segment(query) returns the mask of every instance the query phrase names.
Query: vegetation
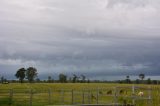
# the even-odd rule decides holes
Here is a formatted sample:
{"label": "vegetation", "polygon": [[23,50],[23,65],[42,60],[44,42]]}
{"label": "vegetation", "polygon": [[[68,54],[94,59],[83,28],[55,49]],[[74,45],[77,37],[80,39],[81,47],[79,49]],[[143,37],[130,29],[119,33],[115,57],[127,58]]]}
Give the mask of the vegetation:
{"label": "vegetation", "polygon": [[[98,97],[98,102],[103,104],[107,102],[108,103],[115,103],[115,95],[119,95],[116,99],[117,104],[118,103],[125,104],[125,105],[133,103],[133,95],[137,95],[139,91],[144,93],[144,97],[145,99],[141,99],[143,97],[139,97],[135,100],[136,102],[136,106],[147,106],[149,101],[149,99],[145,100],[148,98],[152,97],[152,106],[156,106],[160,104],[159,92],[160,88],[159,81],[155,80],[151,80],[150,78],[144,80],[146,74],[142,74],[142,73],[138,75],[139,79],[134,80],[130,80],[130,76],[128,75],[122,80],[112,81],[90,80],[84,75],[79,75],[73,74],[73,76],[68,78],[68,76],[62,73],[60,74],[59,75],[57,80],[52,80],[52,76],[48,76],[47,80],[40,80],[37,76],[38,73],[36,68],[32,67],[26,68],[28,69],[22,68],[18,69],[15,75],[15,77],[19,79],[19,82],[25,82],[22,84],[18,84],[16,80],[11,80],[8,82],[13,82],[9,84],[5,83],[8,81],[3,76],[1,77],[1,81],[3,85],[0,85],[0,105],[6,106],[10,105],[15,106],[28,106],[32,104],[32,106],[42,106],[52,104],[80,104],[84,103],[95,104],[97,103],[97,99]],[[132,85],[134,85],[139,87],[143,87],[143,89],[139,90],[135,89],[135,93],[133,93]],[[152,90],[152,92],[145,90],[146,88]],[[157,84],[158,85],[153,85],[153,84]],[[141,79],[141,84],[140,82]],[[119,88],[116,87],[121,87]],[[149,96],[146,95],[151,95]]]}
{"label": "vegetation", "polygon": [[[54,82],[51,76],[48,76],[48,81],[46,81],[50,83]],[[38,81],[39,81],[39,80],[38,79]]]}
{"label": "vegetation", "polygon": [[60,75],[59,73],[59,80],[62,84],[63,83],[67,82],[67,76],[61,73]]}
{"label": "vegetation", "polygon": [[37,76],[38,72],[37,74],[37,69],[33,67],[30,67],[26,69],[24,68],[22,68],[18,69],[15,75],[16,78],[19,78],[19,81],[22,83],[24,79],[24,78],[28,79],[28,80],[30,83],[34,81],[34,80]]}
{"label": "vegetation", "polygon": [[73,78],[72,82],[75,83],[76,83],[78,79],[77,75],[73,74]]}
{"label": "vegetation", "polygon": [[33,67],[29,67],[26,71],[26,80],[27,78],[30,83],[34,81],[34,78],[36,78],[38,73],[37,74],[37,69]]}
{"label": "vegetation", "polygon": [[[119,93],[119,97],[118,97],[116,102],[125,104],[124,103],[129,104],[127,103],[132,103],[132,99],[128,96],[133,94],[132,93],[132,89],[128,87],[132,87],[132,85],[130,84],[121,84],[93,83],[53,83],[55,84],[49,83],[33,83],[35,84],[29,83],[25,83],[21,84],[15,83],[9,83],[11,84],[0,85],[1,86],[0,91],[0,105],[7,106],[11,104],[13,106],[29,106],[31,95],[32,97],[32,106],[42,106],[52,104],[58,105],[61,104],[72,104],[72,90],[74,91],[74,102],[73,104],[83,104],[82,95],[84,92],[84,103],[88,103],[89,102],[92,104],[96,104],[97,93],[97,89],[98,89],[99,97],[99,103],[114,103],[114,88],[119,87],[121,88],[117,88],[117,89]],[[146,85],[138,84],[137,87],[143,87],[143,88],[139,90],[135,89],[135,95],[137,95],[139,91],[143,91],[144,93],[144,97],[148,97],[148,91],[144,89],[147,88],[151,88],[151,90],[152,106],[158,106],[160,103],[160,99],[158,95],[159,95],[160,85]],[[149,100],[143,100],[139,98],[140,99],[136,99],[136,106],[148,106]],[[88,94],[92,96],[90,96],[91,101],[88,101]]]}
{"label": "vegetation", "polygon": [[130,76],[128,74],[126,77],[126,83],[129,83],[127,84],[131,83],[130,78]]}
{"label": "vegetation", "polygon": [[143,82],[144,77],[145,79],[145,74],[141,73],[140,75],[139,73],[139,77]]}
{"label": "vegetation", "polygon": [[1,79],[1,83],[5,82],[4,81],[4,77],[2,75]]}
{"label": "vegetation", "polygon": [[86,81],[86,76],[85,75],[81,75],[82,79],[81,82],[85,83]]}
{"label": "vegetation", "polygon": [[15,75],[18,79],[19,77],[19,81],[22,83],[25,77],[25,72],[26,72],[25,68],[22,68],[18,69],[18,70]]}

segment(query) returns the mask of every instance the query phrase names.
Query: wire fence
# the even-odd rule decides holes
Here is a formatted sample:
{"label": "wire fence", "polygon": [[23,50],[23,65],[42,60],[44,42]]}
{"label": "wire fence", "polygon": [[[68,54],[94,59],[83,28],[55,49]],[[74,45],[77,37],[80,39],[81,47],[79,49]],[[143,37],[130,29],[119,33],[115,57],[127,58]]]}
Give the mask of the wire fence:
{"label": "wire fence", "polygon": [[[133,86],[129,87],[109,87],[105,88],[87,89],[78,90],[74,89],[55,89],[51,88],[47,89],[41,89],[37,90],[33,89],[0,89],[0,106],[37,106],[56,105],[84,105],[97,104],[114,106],[140,106],[152,106],[152,99],[151,95],[152,89],[150,88],[145,88]],[[139,95],[140,92],[143,92],[143,95]]]}

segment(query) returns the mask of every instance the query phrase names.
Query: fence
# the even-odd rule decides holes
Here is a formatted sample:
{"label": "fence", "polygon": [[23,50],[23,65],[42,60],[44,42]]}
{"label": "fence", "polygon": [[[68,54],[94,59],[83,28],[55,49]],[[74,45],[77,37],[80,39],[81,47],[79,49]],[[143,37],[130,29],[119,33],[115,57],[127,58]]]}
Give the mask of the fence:
{"label": "fence", "polygon": [[[0,89],[0,106],[36,106],[55,105],[80,105],[98,104],[102,104],[100,105],[106,104],[104,105],[109,104],[112,106],[117,106],[121,105],[134,106],[132,105],[141,106],[152,106],[151,95],[151,88],[146,88],[140,87],[133,86],[129,87],[109,87],[105,88],[89,89],[78,90],[68,89],[50,89],[52,88],[46,89],[37,90],[33,89],[9,89],[11,90],[5,89]],[[139,91],[140,92],[143,91],[143,95],[138,95]]]}

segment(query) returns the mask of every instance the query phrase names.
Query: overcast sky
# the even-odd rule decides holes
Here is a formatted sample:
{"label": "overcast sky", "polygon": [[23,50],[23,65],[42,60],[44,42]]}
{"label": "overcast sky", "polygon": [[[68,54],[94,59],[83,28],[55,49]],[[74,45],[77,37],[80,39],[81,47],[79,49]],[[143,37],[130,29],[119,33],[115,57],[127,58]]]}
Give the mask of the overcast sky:
{"label": "overcast sky", "polygon": [[160,76],[160,5],[160,0],[0,0],[0,76],[11,76],[13,79],[15,73],[19,68],[32,66],[37,68],[40,77],[44,76],[53,75],[60,73],[71,74],[71,73],[78,74],[84,74],[90,78],[97,79],[95,78],[105,79],[110,76],[116,76],[137,75],[141,73],[148,75],[153,75]]}

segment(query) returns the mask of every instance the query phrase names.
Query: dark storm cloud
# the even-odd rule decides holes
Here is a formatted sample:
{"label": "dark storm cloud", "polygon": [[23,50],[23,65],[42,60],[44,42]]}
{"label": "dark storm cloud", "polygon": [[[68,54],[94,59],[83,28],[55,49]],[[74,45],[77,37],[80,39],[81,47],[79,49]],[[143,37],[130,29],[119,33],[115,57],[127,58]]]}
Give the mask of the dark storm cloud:
{"label": "dark storm cloud", "polygon": [[23,67],[34,66],[38,69],[41,76],[53,73],[77,73],[81,74],[85,73],[87,76],[94,77],[94,76],[98,77],[106,75],[137,75],[141,72],[151,75],[158,75],[160,66],[160,50],[158,49],[160,44],[160,26],[159,16],[160,9],[159,7],[160,1],[142,0],[87,0],[80,0],[76,1],[72,0],[64,1],[66,0],[16,0],[12,1],[6,0],[1,0],[0,3],[0,67],[2,74],[9,73],[14,73],[18,68]]}

